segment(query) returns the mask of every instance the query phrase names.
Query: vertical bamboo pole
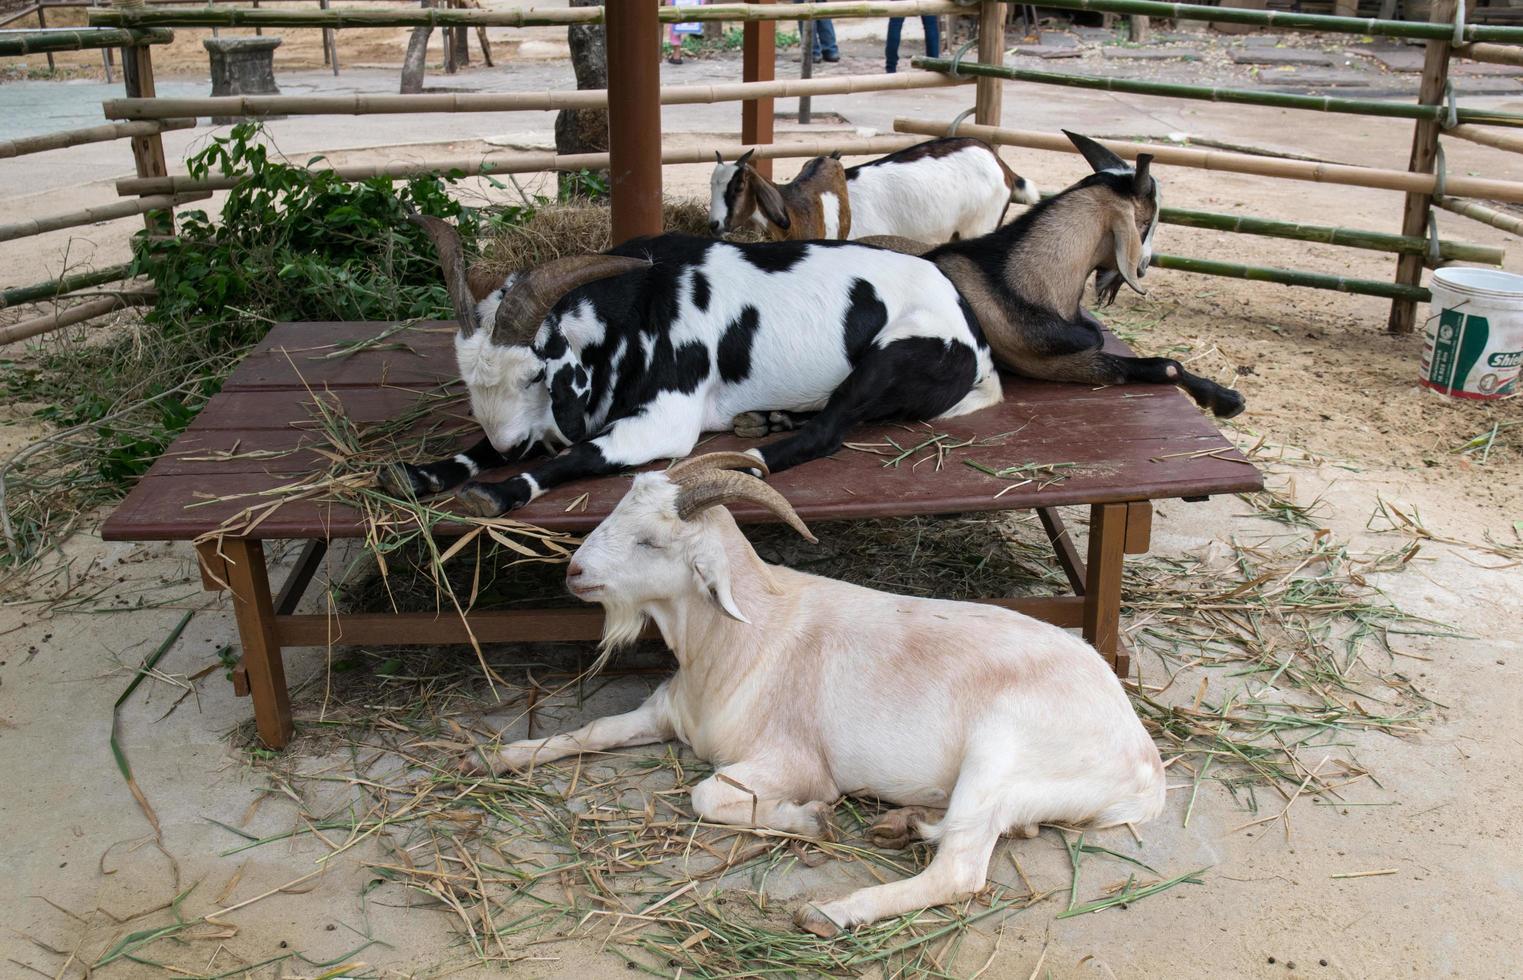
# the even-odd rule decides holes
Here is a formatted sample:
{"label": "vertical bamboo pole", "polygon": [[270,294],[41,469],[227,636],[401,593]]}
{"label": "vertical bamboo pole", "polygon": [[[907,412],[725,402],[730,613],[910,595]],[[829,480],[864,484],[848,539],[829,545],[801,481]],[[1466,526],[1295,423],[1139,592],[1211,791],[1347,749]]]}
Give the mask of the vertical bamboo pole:
{"label": "vertical bamboo pole", "polygon": [[[812,49],[814,45],[816,25],[813,19],[803,22],[803,30],[800,36],[801,50],[801,64],[800,79],[812,79],[813,63]],[[805,95],[798,98],[798,121],[801,126],[811,124],[812,104],[810,96]]]}
{"label": "vertical bamboo pole", "polygon": [[662,231],[662,169],[660,87],[660,25],[658,19],[659,0],[623,0],[605,5],[605,30],[607,53],[612,240],[615,245],[636,236],[658,234]]}
{"label": "vertical bamboo pole", "polygon": [[[1003,65],[1004,51],[1005,2],[986,2],[979,6],[978,45],[978,58],[982,64]],[[979,125],[1002,126],[1002,103],[1003,79],[979,77],[976,82],[975,121]]]}
{"label": "vertical bamboo pole", "polygon": [[[255,36],[262,36],[262,28],[256,26],[255,31]],[[259,0],[252,0],[252,5],[253,9],[259,9]]]}
{"label": "vertical bamboo pole", "polygon": [[[1426,42],[1424,69],[1418,102],[1429,105],[1437,105],[1443,102],[1451,50],[1450,41],[1430,40]],[[1437,121],[1419,120],[1416,124],[1408,171],[1427,174],[1434,172],[1441,127]],[[1426,237],[1432,194],[1409,193],[1406,198],[1402,231],[1404,235]],[[1388,331],[1397,334],[1409,333],[1415,328],[1416,302],[1409,299],[1393,299],[1388,321]],[[1402,254],[1398,260],[1395,280],[1398,285],[1419,286],[1425,259],[1422,255]],[[1430,19],[1437,23],[1453,21],[1457,0],[1433,0]]]}
{"label": "vertical bamboo pole", "polygon": [[[40,29],[47,29],[45,17],[45,7],[43,3],[39,2],[36,12]],[[50,72],[56,70],[54,54],[49,50],[46,54],[46,58]]]}
{"label": "vertical bamboo pole", "polygon": [[[748,21],[743,26],[743,81],[774,81],[776,53],[776,23]],[[742,101],[741,141],[743,145],[756,145],[774,142],[774,100],[768,97]],[[770,180],[773,173],[772,160],[754,160],[753,165],[758,172]],[[774,0],[749,0],[749,2],[770,3]]]}
{"label": "vertical bamboo pole", "polygon": [[[151,47],[146,44],[122,48],[124,89],[128,98],[154,98],[156,93],[151,56]],[[152,134],[134,137],[130,140],[138,177],[167,177],[167,163],[161,133]],[[145,227],[151,235],[173,235],[173,210],[167,207],[164,211],[144,213]]]}

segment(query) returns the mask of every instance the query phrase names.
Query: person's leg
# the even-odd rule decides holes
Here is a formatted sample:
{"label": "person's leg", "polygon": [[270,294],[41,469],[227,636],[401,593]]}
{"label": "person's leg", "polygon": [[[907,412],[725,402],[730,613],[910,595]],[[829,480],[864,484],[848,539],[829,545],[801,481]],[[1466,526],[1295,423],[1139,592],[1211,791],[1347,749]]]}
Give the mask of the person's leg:
{"label": "person's leg", "polygon": [[925,38],[927,57],[936,58],[940,56],[940,43],[939,18],[935,16],[922,16],[922,22]]}
{"label": "person's leg", "polygon": [[832,19],[821,19],[816,21],[816,29],[815,33],[816,43],[819,48],[818,55],[822,55],[825,60],[831,62],[839,61],[839,52]]}
{"label": "person's leg", "polygon": [[887,73],[895,73],[897,69],[898,52],[904,20],[902,17],[889,18],[885,53]]}

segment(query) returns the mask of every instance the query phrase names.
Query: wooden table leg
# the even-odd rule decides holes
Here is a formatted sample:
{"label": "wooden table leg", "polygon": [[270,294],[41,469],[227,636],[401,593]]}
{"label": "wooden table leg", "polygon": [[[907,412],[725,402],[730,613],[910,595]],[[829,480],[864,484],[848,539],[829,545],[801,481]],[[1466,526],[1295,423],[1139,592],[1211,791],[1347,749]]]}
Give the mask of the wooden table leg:
{"label": "wooden table leg", "polygon": [[1122,572],[1127,541],[1127,503],[1092,505],[1086,576],[1085,601],[1082,630],[1084,638],[1099,651],[1118,674],[1125,675],[1129,666],[1129,658],[1120,650],[1119,629]]}
{"label": "wooden table leg", "polygon": [[1055,507],[1038,507],[1037,512],[1056,557],[1068,580],[1073,593],[1078,596],[1084,596],[1086,575],[1085,565],[1079,556],[1071,535]]}
{"label": "wooden table leg", "polygon": [[228,583],[233,594],[235,614],[243,649],[243,664],[247,672],[249,689],[253,699],[257,731],[262,741],[272,749],[285,748],[294,730],[280,647],[276,638],[273,606],[263,548],[258,540],[228,537],[221,541]]}

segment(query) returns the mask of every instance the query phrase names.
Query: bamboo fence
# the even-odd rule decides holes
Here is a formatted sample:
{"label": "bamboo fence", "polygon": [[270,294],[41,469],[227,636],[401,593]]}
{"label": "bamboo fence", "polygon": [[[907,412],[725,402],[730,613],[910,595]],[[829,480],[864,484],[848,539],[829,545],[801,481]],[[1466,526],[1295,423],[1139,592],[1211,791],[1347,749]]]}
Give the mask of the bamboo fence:
{"label": "bamboo fence", "polygon": [[1490,41],[1516,44],[1523,41],[1523,27],[1465,24],[1457,36],[1452,22],[1423,22],[1306,14],[1281,10],[1260,10],[1144,0],[1044,0],[1040,6],[1102,13],[1146,16],[1155,18],[1239,24],[1276,29],[1447,41]]}
{"label": "bamboo fence", "polygon": [[28,303],[51,300],[76,291],[126,279],[131,275],[131,264],[122,264],[81,273],[77,273],[26,286],[0,290],[0,309]]}
{"label": "bamboo fence", "polygon": [[[334,166],[327,167],[343,180],[389,179],[396,180],[450,171],[468,176],[608,169],[611,161],[607,153],[573,154],[565,155],[548,152],[509,151],[473,157]],[[827,155],[839,149],[848,154],[882,154],[898,151],[921,141],[904,135],[837,139],[823,139],[754,145],[728,144],[697,148],[664,148],[662,154],[662,165],[712,163],[716,151],[729,160],[754,149],[754,159],[806,158]],[[243,178],[218,175],[200,180],[186,176],[118,179],[116,186],[119,195],[170,194],[223,190],[237,185]]]}
{"label": "bamboo fence", "polygon": [[0,242],[22,238],[73,227],[158,211],[168,210],[178,205],[211,197],[211,191],[203,191],[174,195],[148,196],[106,204],[66,213],[9,224],[0,225]]}
{"label": "bamboo fence", "polygon": [[[1432,174],[1257,156],[1220,151],[1112,140],[1099,141],[1123,158],[1132,159],[1140,153],[1152,154],[1154,163],[1252,175],[1432,195],[1437,187],[1437,178]],[[958,130],[959,135],[973,136],[996,144],[1072,153],[1079,152],[1063,134],[963,124]],[[1448,192],[1459,195],[1523,203],[1523,182],[1449,175],[1446,184]],[[932,120],[895,118],[895,132],[939,136],[947,134],[947,123]]]}
{"label": "bamboo fence", "polygon": [[1474,125],[1458,125],[1443,131],[1443,137],[1452,137],[1513,152],[1523,152],[1523,135],[1493,132]]}
{"label": "bamboo fence", "polygon": [[[1159,220],[1165,224],[1310,242],[1375,251],[1427,255],[1430,249],[1430,240],[1421,237],[1397,235],[1339,227],[1310,225],[1246,216],[1173,208],[1161,208]],[[1438,242],[1439,261],[1468,261],[1500,265],[1506,252],[1500,247],[1445,240]]]}
{"label": "bamboo fence", "polygon": [[173,31],[161,28],[139,29],[106,29],[94,28],[14,31],[0,31],[0,57],[23,56],[31,54],[103,48],[132,47],[168,43],[173,39]]}
{"label": "bamboo fence", "polygon": [[[496,93],[443,93],[404,95],[256,96],[114,99],[103,102],[104,115],[111,119],[146,120],[177,117],[299,115],[345,115],[530,111],[607,107],[607,89],[582,90]],[[811,79],[661,87],[662,105],[707,104],[755,99],[945,87],[972,83],[973,79],[959,79],[934,71],[914,71],[891,74],[857,75]]]}
{"label": "bamboo fence", "polygon": [[1453,46],[1452,55],[1479,62],[1518,66],[1523,66],[1523,48],[1511,45],[1480,43],[1473,43]]}
{"label": "bamboo fence", "polygon": [[[959,74],[1106,91],[1204,101],[1393,118],[1441,120],[1446,118],[1447,110],[1444,106],[1413,104],[1383,100],[1317,96],[1166,82],[1144,81],[984,64],[958,64]],[[1459,107],[1457,117],[1460,122],[1523,127],[1523,115]],[[936,72],[949,72],[953,65],[949,59],[915,57],[912,61],[913,66]]]}
{"label": "bamboo fence", "polygon": [[1435,206],[1447,211],[1470,218],[1495,228],[1515,234],[1523,235],[1523,217],[1507,213],[1481,204],[1477,202],[1448,197],[1441,197],[1434,200]]}
{"label": "bamboo fence", "polygon": [[45,315],[0,327],[0,346],[87,321],[129,306],[152,304],[157,294],[151,289],[126,291],[66,308],[57,309]]}
{"label": "bamboo fence", "polygon": [[[89,8],[89,24],[109,26],[252,27],[317,27],[329,29],[395,27],[553,26],[604,22],[603,7],[475,9],[427,8],[423,9],[282,11],[218,6],[187,10],[157,10],[153,8]],[[968,13],[968,7],[953,0],[884,0],[880,2],[832,2],[781,4],[719,4],[687,7],[663,6],[657,15],[662,22],[718,21],[748,23],[836,18],[874,18]]]}
{"label": "bamboo fence", "polygon": [[192,128],[197,124],[194,118],[169,118],[153,121],[117,123],[81,129],[60,131],[41,135],[0,142],[0,159],[10,158],[91,143],[156,134],[168,131]]}
{"label": "bamboo fence", "polygon": [[1153,257],[1152,264],[1162,268],[1208,275],[1277,283],[1289,286],[1305,287],[1426,303],[1430,297],[1429,290],[1423,287],[1375,280],[1356,279],[1326,274],[1160,254]]}

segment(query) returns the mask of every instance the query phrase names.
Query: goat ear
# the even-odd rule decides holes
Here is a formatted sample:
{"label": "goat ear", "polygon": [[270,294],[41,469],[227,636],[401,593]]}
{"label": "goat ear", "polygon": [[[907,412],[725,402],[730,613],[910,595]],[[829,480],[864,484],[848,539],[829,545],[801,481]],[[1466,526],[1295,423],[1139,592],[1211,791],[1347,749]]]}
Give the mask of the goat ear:
{"label": "goat ear", "polygon": [[763,213],[773,224],[784,230],[789,230],[791,221],[780,193],[772,183],[764,179],[759,179],[752,182],[757,202]]}
{"label": "goat ear", "polygon": [[1117,169],[1124,169],[1128,166],[1123,159],[1096,141],[1084,135],[1065,130],[1063,132],[1080,152],[1096,173]]}
{"label": "goat ear", "polygon": [[1151,178],[1149,172],[1149,168],[1153,155],[1144,153],[1137,156],[1135,164],[1134,193],[1139,196],[1147,195],[1151,187]]}
{"label": "goat ear", "polygon": [[551,379],[550,392],[552,411],[556,425],[569,444],[574,444],[583,441],[586,437],[587,392],[578,393],[574,388],[571,381],[573,370],[569,365],[562,365]]}
{"label": "goat ear", "polygon": [[830,159],[838,161],[842,158],[842,150],[838,149],[830,153]]}
{"label": "goat ear", "polygon": [[716,603],[725,614],[742,623],[750,625],[751,621],[739,608],[732,593],[726,557],[722,553],[714,558],[706,557],[695,559],[693,563],[693,570],[702,587]]}
{"label": "goat ear", "polygon": [[1138,281],[1144,249],[1136,224],[1133,206],[1129,200],[1121,199],[1114,208],[1111,223],[1116,271],[1124,282],[1140,295],[1146,295],[1146,291]]}
{"label": "goat ear", "polygon": [[748,150],[740,156],[736,162],[736,165],[743,168],[749,161],[755,152],[754,146],[752,149]]}

